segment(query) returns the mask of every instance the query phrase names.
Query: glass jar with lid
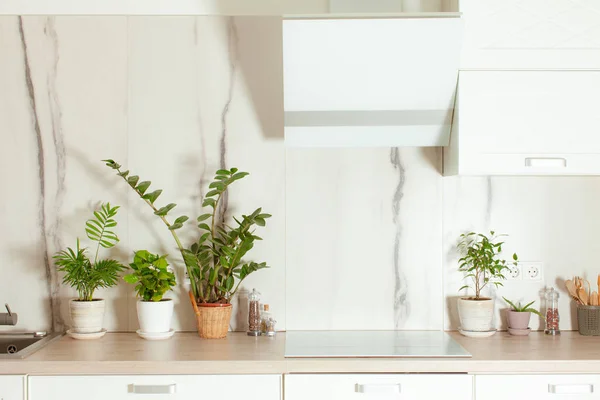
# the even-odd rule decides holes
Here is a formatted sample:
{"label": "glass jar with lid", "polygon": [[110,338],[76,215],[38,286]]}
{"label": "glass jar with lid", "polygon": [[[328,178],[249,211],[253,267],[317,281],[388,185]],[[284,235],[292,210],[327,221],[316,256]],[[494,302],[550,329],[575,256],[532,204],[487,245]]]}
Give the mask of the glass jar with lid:
{"label": "glass jar with lid", "polygon": [[249,294],[249,309],[248,320],[249,328],[247,332],[248,336],[261,336],[261,326],[260,303],[259,305],[260,297],[260,293],[255,289]]}
{"label": "glass jar with lid", "polygon": [[545,329],[545,333],[551,335],[556,335],[560,334],[559,323],[560,318],[559,317],[558,303],[559,299],[559,293],[552,288],[546,291],[546,300]]}

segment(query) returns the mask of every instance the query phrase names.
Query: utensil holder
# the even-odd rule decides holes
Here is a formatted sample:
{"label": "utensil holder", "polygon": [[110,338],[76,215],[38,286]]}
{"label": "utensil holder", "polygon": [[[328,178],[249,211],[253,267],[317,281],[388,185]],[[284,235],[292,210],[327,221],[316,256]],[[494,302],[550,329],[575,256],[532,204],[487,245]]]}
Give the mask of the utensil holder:
{"label": "utensil holder", "polygon": [[600,306],[595,306],[577,305],[577,315],[579,331],[580,335],[591,336],[600,336]]}

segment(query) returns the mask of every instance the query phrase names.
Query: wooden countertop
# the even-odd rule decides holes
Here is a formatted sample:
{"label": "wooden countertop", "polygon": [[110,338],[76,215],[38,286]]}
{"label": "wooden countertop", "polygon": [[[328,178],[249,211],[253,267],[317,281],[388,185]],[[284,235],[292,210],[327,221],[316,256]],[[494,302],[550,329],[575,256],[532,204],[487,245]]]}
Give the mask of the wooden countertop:
{"label": "wooden countertop", "polygon": [[551,337],[535,331],[528,337],[514,337],[502,332],[490,338],[480,339],[467,338],[453,332],[449,334],[473,355],[471,359],[421,358],[383,359],[379,358],[307,359],[284,359],[285,334],[280,332],[276,338],[251,338],[242,333],[231,333],[225,340],[202,340],[194,333],[178,333],[171,340],[154,342],[142,340],[134,333],[110,333],[100,340],[90,341],[77,341],[65,336],[23,360],[0,360],[0,374],[260,374],[317,373],[390,373],[394,372],[473,373],[600,373],[600,337],[585,337],[576,332],[564,332],[561,336]]}

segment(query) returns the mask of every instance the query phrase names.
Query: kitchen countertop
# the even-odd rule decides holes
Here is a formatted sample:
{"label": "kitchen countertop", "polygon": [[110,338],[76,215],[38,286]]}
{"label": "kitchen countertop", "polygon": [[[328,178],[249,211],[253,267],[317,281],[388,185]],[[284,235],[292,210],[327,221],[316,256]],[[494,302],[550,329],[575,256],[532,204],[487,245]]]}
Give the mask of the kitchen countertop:
{"label": "kitchen countertop", "polygon": [[247,374],[332,373],[389,373],[393,372],[466,373],[600,373],[600,337],[585,337],[576,332],[564,332],[558,337],[547,336],[540,332],[534,332],[528,337],[512,337],[503,331],[490,338],[479,339],[467,338],[451,331],[451,336],[474,356],[467,359],[441,358],[422,358],[384,359],[378,358],[284,359],[285,333],[279,333],[276,338],[251,338],[242,333],[230,333],[226,340],[202,340],[194,333],[177,333],[171,340],[154,342],[142,340],[134,333],[109,333],[104,338],[93,341],[79,341],[63,337],[23,360],[0,360],[0,374]]}

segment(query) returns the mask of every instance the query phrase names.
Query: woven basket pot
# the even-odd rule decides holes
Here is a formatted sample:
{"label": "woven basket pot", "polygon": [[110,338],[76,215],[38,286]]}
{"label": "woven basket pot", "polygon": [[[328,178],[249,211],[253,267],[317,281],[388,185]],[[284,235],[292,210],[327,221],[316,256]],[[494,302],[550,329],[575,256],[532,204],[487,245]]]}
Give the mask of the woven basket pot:
{"label": "woven basket pot", "polygon": [[190,297],[196,316],[198,333],[201,338],[208,339],[217,339],[226,338],[232,313],[232,304],[196,304],[195,300],[190,293]]}

